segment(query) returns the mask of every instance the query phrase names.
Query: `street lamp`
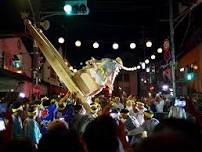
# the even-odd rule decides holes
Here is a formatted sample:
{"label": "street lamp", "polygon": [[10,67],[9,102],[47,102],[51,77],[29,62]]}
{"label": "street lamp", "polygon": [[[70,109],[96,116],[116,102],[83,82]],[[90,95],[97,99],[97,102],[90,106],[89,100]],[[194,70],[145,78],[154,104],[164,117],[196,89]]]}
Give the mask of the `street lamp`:
{"label": "street lamp", "polygon": [[58,40],[59,43],[62,44],[66,41],[65,40],[63,37],[59,37]]}
{"label": "street lamp", "polygon": [[145,62],[145,64],[149,64],[149,59],[146,59]]}
{"label": "street lamp", "polygon": [[93,48],[97,49],[98,47],[99,49],[99,43],[98,42],[94,42],[93,44]]}
{"label": "street lamp", "polygon": [[113,43],[112,48],[115,50],[117,50],[119,47],[118,43]]}
{"label": "street lamp", "polygon": [[136,44],[134,43],[130,43],[130,47],[131,49],[135,49],[136,48]]}
{"label": "street lamp", "polygon": [[75,43],[76,48],[77,47],[80,47],[81,45],[81,41],[77,40]]}
{"label": "street lamp", "polygon": [[147,41],[146,43],[146,47],[152,47],[152,42],[151,41]]}
{"label": "street lamp", "polygon": [[155,54],[151,55],[151,59],[153,60],[157,57],[154,55]]}
{"label": "street lamp", "polygon": [[163,52],[163,49],[162,48],[158,48],[157,51],[159,54]]}

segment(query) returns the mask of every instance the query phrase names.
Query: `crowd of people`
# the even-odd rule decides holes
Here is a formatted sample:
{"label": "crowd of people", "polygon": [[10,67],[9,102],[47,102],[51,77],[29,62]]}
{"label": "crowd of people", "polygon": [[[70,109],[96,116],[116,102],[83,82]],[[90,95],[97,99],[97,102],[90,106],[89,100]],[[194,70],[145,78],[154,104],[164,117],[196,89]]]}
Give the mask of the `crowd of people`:
{"label": "crowd of people", "polygon": [[5,124],[5,128],[2,128],[0,132],[0,148],[6,152],[15,151],[24,151],[31,152],[36,151],[40,152],[57,151],[84,152],[123,152],[170,151],[201,151],[201,135],[200,116],[196,118],[196,114],[192,114],[193,109],[191,110],[186,108],[186,103],[188,99],[181,98],[178,100],[173,101],[167,99],[160,94],[139,99],[132,95],[123,97],[113,96],[111,97],[97,96],[93,98],[90,104],[90,112],[87,112],[78,98],[73,94],[67,93],[63,98],[52,98],[44,97],[36,101],[28,101],[24,102],[20,101],[14,102],[7,106],[5,111],[1,112],[2,120]]}

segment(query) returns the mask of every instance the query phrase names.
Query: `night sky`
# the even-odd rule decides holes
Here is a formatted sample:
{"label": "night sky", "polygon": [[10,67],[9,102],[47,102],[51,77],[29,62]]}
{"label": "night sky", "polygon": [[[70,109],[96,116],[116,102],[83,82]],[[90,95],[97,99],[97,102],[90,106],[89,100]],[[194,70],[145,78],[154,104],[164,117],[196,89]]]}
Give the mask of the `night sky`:
{"label": "night sky", "polygon": [[[119,56],[123,59],[125,66],[134,66],[148,58],[150,58],[151,54],[157,54],[157,48],[161,47],[165,38],[169,38],[169,5],[168,0],[154,0],[156,1],[147,0],[88,0],[88,6],[90,10],[89,15],[77,16],[54,16],[46,19],[50,21],[50,28],[44,32],[57,49],[61,46],[62,47],[64,56],[69,60],[72,65],[78,67],[80,62],[83,62],[92,57],[98,58],[109,57],[114,58]],[[23,10],[30,13],[29,19],[33,21],[33,15],[27,0],[1,0],[0,5],[0,17],[1,21],[0,28],[0,37],[2,38],[12,36],[21,36],[27,47],[30,51],[32,41],[25,31],[22,19],[20,17],[20,11]],[[179,8],[180,4],[186,8],[190,7],[194,1],[188,0],[174,0],[174,12],[175,24],[180,23],[176,26],[175,31],[176,55],[181,54],[187,49],[194,46],[188,43],[194,41],[201,41],[200,36],[197,40],[193,40],[192,36],[195,31],[200,30],[202,13],[201,12],[201,4],[190,13],[186,15],[182,21],[176,19],[181,15],[183,15],[183,11]],[[34,11],[34,16],[39,20],[44,17],[44,13],[52,11],[57,12],[62,12],[65,0],[43,0],[39,1],[35,0],[30,0]],[[65,43],[61,45],[56,40],[61,36],[65,37]],[[151,40],[153,43],[152,48],[146,48],[145,44],[147,40]],[[112,47],[113,42],[119,43],[119,50],[113,50]],[[129,47],[130,42],[135,42],[137,46],[133,51]],[[82,44],[80,48],[75,47],[75,40],[80,40]],[[154,62],[160,62],[163,60],[163,56],[161,53]],[[92,46],[96,40],[100,46],[98,49],[94,49]]]}

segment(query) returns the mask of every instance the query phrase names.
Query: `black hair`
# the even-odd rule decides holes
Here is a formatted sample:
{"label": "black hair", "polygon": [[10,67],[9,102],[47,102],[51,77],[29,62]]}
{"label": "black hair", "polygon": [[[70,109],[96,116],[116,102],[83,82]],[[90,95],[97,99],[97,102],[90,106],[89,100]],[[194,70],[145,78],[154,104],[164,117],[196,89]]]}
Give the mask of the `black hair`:
{"label": "black hair", "polygon": [[116,152],[118,149],[119,144],[118,141],[117,129],[117,125],[115,120],[109,116],[99,116],[87,125],[86,129],[83,136],[89,152]]}
{"label": "black hair", "polygon": [[58,152],[67,150],[69,152],[81,152],[83,149],[80,142],[79,137],[75,131],[73,130],[68,129],[65,124],[60,123],[56,123],[56,125],[55,125],[49,129],[48,129],[47,133],[43,136],[39,142],[38,148],[38,152]]}

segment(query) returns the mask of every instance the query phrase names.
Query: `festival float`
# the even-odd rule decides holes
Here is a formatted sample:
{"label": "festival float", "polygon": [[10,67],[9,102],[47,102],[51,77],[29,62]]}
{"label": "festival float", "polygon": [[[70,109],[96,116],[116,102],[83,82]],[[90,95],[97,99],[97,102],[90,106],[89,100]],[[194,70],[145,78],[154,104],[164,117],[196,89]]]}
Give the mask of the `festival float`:
{"label": "festival float", "polygon": [[129,71],[133,71],[136,69],[134,68],[128,68],[124,66],[120,57],[115,58],[117,59],[104,58],[100,60],[93,58],[87,61],[86,60],[86,65],[75,73],[71,71],[67,65],[66,65],[64,60],[60,54],[59,53],[40,29],[35,26],[33,26],[30,20],[24,19],[24,23],[29,33],[37,44],[40,50],[43,54],[46,59],[49,63],[60,79],[71,93],[74,93],[81,101],[83,105],[87,112],[91,111],[90,110],[90,107],[87,101],[97,94],[102,91],[103,88],[107,86],[112,92],[113,88],[113,84],[116,77],[120,71],[121,69]]}

